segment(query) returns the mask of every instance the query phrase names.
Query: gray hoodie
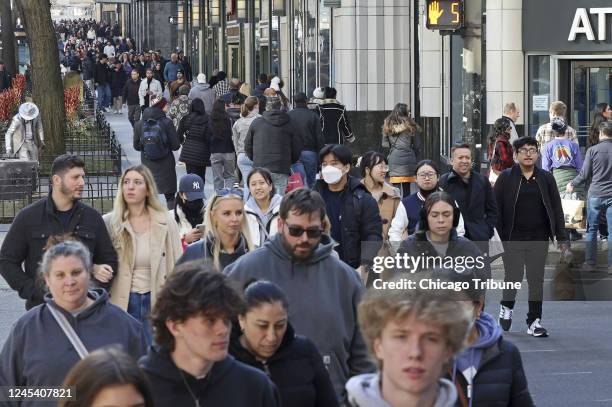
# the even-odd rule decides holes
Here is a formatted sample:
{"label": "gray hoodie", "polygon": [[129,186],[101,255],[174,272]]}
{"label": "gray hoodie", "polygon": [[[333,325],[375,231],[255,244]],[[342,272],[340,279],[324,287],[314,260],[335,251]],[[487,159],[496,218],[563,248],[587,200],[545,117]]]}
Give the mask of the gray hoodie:
{"label": "gray hoodie", "polygon": [[216,94],[214,90],[209,87],[211,86],[207,83],[196,83],[189,92],[188,97],[191,101],[197,98],[201,99],[204,103],[205,108],[205,112],[210,115],[213,105],[216,100]]}
{"label": "gray hoodie", "polygon": [[305,336],[312,340],[322,356],[339,399],[343,399],[344,386],[348,378],[357,374],[373,372],[375,368],[368,356],[367,349],[357,323],[357,306],[364,288],[355,270],[332,255],[333,242],[325,236],[310,258],[300,261],[292,258],[283,246],[281,234],[277,234],[258,249],[242,257],[225,269],[224,273],[238,282],[238,286],[243,287],[246,282],[252,279],[265,279],[275,283],[281,287],[289,299],[289,319],[297,334]]}
{"label": "gray hoodie", "polygon": [[[364,374],[351,378],[346,385],[347,393],[348,391],[349,406],[354,407],[393,407],[382,398],[379,373],[374,374]],[[441,378],[438,382],[439,386],[437,397],[432,407],[454,407],[457,397],[457,393],[455,387],[449,380]]]}

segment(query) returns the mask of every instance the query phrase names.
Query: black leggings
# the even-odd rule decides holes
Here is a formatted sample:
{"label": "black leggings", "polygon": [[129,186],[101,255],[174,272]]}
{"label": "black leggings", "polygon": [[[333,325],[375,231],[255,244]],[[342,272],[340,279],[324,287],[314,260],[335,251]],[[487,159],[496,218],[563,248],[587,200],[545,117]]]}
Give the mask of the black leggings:
{"label": "black leggings", "polygon": [[194,174],[199,175],[205,182],[206,166],[204,165],[194,165],[186,163],[186,172],[189,174]]}
{"label": "black leggings", "polygon": [[175,197],[176,193],[164,193],[164,194],[167,204],[168,209],[170,210],[174,209],[175,199]]}

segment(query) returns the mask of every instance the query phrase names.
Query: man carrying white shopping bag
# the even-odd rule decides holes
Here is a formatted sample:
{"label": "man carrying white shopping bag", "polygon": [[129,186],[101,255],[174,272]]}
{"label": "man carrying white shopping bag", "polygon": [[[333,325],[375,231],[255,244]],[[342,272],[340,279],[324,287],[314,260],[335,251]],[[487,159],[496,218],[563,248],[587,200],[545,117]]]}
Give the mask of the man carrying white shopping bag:
{"label": "man carrying white shopping bag", "polygon": [[[600,143],[590,148],[587,152],[582,169],[576,178],[567,184],[566,190],[572,193],[575,187],[585,182],[586,179],[591,178],[591,182],[588,193],[587,206],[587,219],[588,223],[585,262],[583,266],[583,271],[596,271],[597,232],[599,225],[599,211],[605,211],[608,222],[608,230],[612,230],[612,122],[606,121],[599,126],[600,133],[599,137]],[[612,275],[612,243],[608,240],[607,272]]]}

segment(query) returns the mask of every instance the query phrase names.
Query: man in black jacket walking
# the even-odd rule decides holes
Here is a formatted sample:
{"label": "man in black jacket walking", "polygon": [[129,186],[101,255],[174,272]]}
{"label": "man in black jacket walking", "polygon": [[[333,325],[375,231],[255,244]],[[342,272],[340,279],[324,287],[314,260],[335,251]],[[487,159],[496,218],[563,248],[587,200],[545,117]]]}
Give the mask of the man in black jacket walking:
{"label": "man in black jacket walking", "polygon": [[465,230],[465,237],[476,243],[483,252],[488,252],[488,241],[493,235],[497,220],[497,206],[493,190],[488,179],[479,173],[472,171],[472,152],[470,144],[459,144],[451,147],[451,154],[452,170],[440,178],[439,185],[441,189],[449,193],[458,204],[464,220]]}
{"label": "man in black jacket walking", "polygon": [[123,91],[123,98],[126,103],[128,107],[128,118],[133,128],[135,123],[140,119],[141,110],[140,105],[139,90],[141,82],[138,71],[134,69],[131,73],[131,78],[125,83]]}
{"label": "man in black jacket walking", "polygon": [[111,72],[108,63],[108,59],[106,54],[100,54],[99,61],[96,65],[94,71],[94,81],[98,94],[98,109],[105,111],[109,111],[111,100],[111,89],[110,85],[111,79]]}
{"label": "man in black jacket walking", "polygon": [[[561,201],[554,177],[548,172],[536,167],[539,154],[539,144],[533,137],[523,137],[514,142],[513,148],[519,163],[503,171],[497,180],[494,188],[499,211],[498,222],[498,229],[501,239],[505,241],[503,258],[505,271],[505,282],[521,283],[526,272],[529,291],[529,311],[527,315],[527,333],[536,337],[544,337],[548,335],[547,330],[541,326],[544,274],[550,239],[556,239],[562,252],[569,249]],[[511,328],[513,308],[515,304],[516,290],[509,289],[504,291],[500,309],[499,324],[507,331]]]}
{"label": "man in black jacket walking", "polygon": [[316,174],[318,166],[318,153],[325,144],[323,138],[320,120],[316,113],[307,107],[307,97],[302,91],[294,96],[295,108],[288,113],[296,128],[303,142],[303,149],[300,155],[299,161],[303,166],[304,172],[302,176],[306,185],[311,188],[316,180]]}
{"label": "man in black jacket walking", "polygon": [[363,278],[382,244],[382,222],[377,202],[358,179],[349,175],[352,158],[352,154],[348,147],[334,144],[325,146],[319,153],[319,158],[322,178],[316,182],[313,189],[320,193],[326,204],[326,210],[331,226],[331,236],[338,244],[334,249],[338,252],[340,259],[357,269]]}
{"label": "man in black jacket walking", "polygon": [[84,187],[84,162],[76,156],[65,154],[54,159],[51,170],[52,189],[50,195],[22,209],[14,220],[3,242],[0,252],[0,272],[11,288],[17,291],[20,297],[26,300],[26,310],[43,302],[44,289],[38,280],[38,266],[49,238],[55,235],[72,234],[87,246],[93,257],[95,281],[104,288],[108,289],[118,265],[117,255],[101,216],[97,211],[79,201]]}
{"label": "man in black jacket walking", "polygon": [[253,162],[253,167],[266,167],[272,174],[272,178],[278,194],[284,194],[287,184],[291,165],[299,159],[302,148],[302,140],[297,132],[296,127],[287,113],[281,111],[281,103],[279,97],[267,97],[266,111],[263,115],[252,122],[245,140],[245,151],[247,155]]}

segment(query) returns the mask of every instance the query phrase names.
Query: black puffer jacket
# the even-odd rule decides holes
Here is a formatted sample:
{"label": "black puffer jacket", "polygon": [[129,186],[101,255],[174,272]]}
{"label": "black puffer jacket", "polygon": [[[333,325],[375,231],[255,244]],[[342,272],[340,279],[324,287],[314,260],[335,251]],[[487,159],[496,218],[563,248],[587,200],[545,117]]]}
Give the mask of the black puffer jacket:
{"label": "black puffer jacket", "polygon": [[339,405],[327,371],[323,363],[322,357],[312,342],[305,337],[295,335],[293,328],[289,324],[280,346],[276,353],[265,362],[257,360],[254,355],[244,348],[240,342],[241,333],[236,322],[231,337],[229,352],[239,361],[267,373],[270,378],[276,385],[279,390],[283,406],[300,407],[333,407]]}
{"label": "black puffer jacket", "polygon": [[[382,220],[377,202],[358,179],[348,175],[348,182],[341,194],[342,200],[341,218],[342,236],[342,253],[339,253],[340,259],[356,269],[362,264],[372,264],[373,259],[377,254],[382,245]],[[322,194],[324,189],[328,189],[328,185],[322,180],[317,180],[313,189]]]}
{"label": "black puffer jacket", "polygon": [[303,150],[318,152],[322,149],[325,144],[323,137],[320,119],[314,111],[305,107],[297,107],[288,113],[295,127],[301,138],[303,143]]}
{"label": "black puffer jacket", "polygon": [[204,102],[200,99],[193,99],[191,106],[191,112],[181,120],[178,130],[178,135],[179,139],[184,141],[179,160],[190,165],[201,166],[203,165],[210,166],[210,142],[212,135],[209,117],[205,112]]}
{"label": "black puffer jacket", "polygon": [[[159,193],[165,194],[168,193],[176,193],[177,189],[176,163],[172,151],[177,151],[180,147],[180,143],[175,128],[171,119],[167,118],[164,112],[157,107],[149,107],[144,110],[141,120],[135,123],[133,137],[133,146],[136,151],[141,151],[141,162],[150,169],[153,174]],[[158,120],[165,130],[168,140],[170,151],[167,156],[159,160],[154,161],[147,159],[142,151],[143,147],[141,141],[141,137],[143,133],[143,123],[149,119],[153,119]]]}
{"label": "black puffer jacket", "polygon": [[[0,272],[12,289],[16,290],[21,298],[26,299],[26,310],[43,302],[44,290],[37,280],[38,266],[44,252],[43,248],[50,236],[71,233],[87,246],[93,257],[93,264],[109,264],[115,272],[119,269],[117,255],[110,238],[101,215],[94,209],[84,204],[80,201],[76,201],[73,214],[66,229],[56,214],[55,205],[50,195],[21,210],[15,218],[3,242],[0,252]],[[105,288],[110,288],[110,283],[99,285]]]}
{"label": "black puffer jacket", "polygon": [[[476,374],[474,378],[472,407],[531,407],[535,405],[529,391],[520,353],[514,344],[504,340],[501,336],[496,344],[484,351]],[[455,372],[448,375],[448,379],[454,379],[457,386],[460,390],[456,406],[462,407],[462,399],[467,401],[467,382],[461,372]]]}
{"label": "black puffer jacket", "polygon": [[245,140],[245,151],[247,155],[253,162],[253,167],[263,167],[268,169],[271,173],[285,174],[290,175],[290,166],[299,159],[303,147],[302,140],[298,133],[294,124],[287,113],[280,111],[266,111],[262,116],[254,120],[250,127]]}

